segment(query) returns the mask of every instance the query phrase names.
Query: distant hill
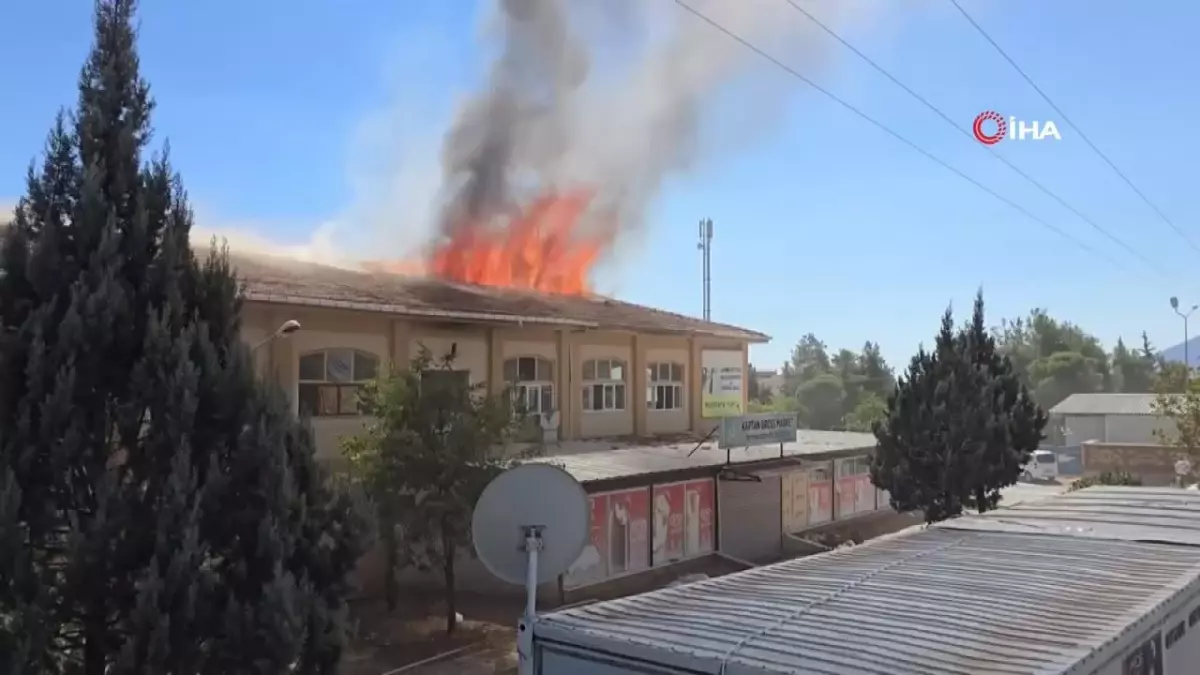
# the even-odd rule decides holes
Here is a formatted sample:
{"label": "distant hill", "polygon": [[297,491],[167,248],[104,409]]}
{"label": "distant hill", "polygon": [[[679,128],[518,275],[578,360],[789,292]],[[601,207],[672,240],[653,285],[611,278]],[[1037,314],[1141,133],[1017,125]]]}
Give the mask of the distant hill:
{"label": "distant hill", "polygon": [[[1196,368],[1200,367],[1200,336],[1188,339],[1187,346],[1187,358],[1192,368]],[[1162,350],[1160,354],[1164,360],[1171,362],[1183,363],[1184,359],[1184,342]]]}

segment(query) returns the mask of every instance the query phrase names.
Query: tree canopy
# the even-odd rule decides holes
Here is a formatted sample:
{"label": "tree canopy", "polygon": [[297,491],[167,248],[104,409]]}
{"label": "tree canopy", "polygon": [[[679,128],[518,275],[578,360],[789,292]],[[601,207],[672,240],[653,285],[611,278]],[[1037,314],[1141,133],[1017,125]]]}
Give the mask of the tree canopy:
{"label": "tree canopy", "polygon": [[1016,483],[1022,469],[1042,439],[1047,418],[1019,378],[1010,358],[998,351],[995,338],[985,325],[982,293],[976,299],[971,323],[956,330],[951,310],[945,312],[932,350],[920,349],[887,402],[885,418],[874,426],[877,443],[870,470],[873,483],[890,494],[892,506],[899,511],[922,510],[927,522],[943,520],[970,508],[983,512],[997,507],[1001,489]]}
{"label": "tree canopy", "polygon": [[102,0],[95,5],[94,44],[80,76],[77,107],[54,122],[41,165],[30,169],[25,190],[0,248],[0,593],[0,673],[109,675],[131,673],[335,672],[341,654],[347,577],[365,548],[368,525],[356,501],[326,482],[314,459],[310,431],[295,419],[280,392],[260,385],[240,331],[240,288],[223,251],[215,250],[199,261],[188,244],[192,218],[183,188],[164,152],[147,163],[142,155],[151,135],[149,86],[138,74],[133,0]]}
{"label": "tree canopy", "polygon": [[[997,352],[1008,356],[1015,375],[1044,409],[1049,409],[1072,394],[1104,392],[1150,393],[1164,389],[1183,392],[1186,372],[1182,364],[1164,362],[1143,331],[1134,348],[1119,337],[1111,351],[1105,349],[1100,340],[1075,324],[1053,318],[1046,309],[1034,308],[1026,316],[1002,320],[988,328]],[[752,409],[767,411],[796,411],[804,427],[818,429],[866,430],[880,417],[881,405],[896,384],[893,371],[880,352],[878,343],[867,341],[859,351],[842,348],[833,353],[817,336],[809,332],[796,343],[790,359],[780,368],[782,385],[772,392],[760,384],[761,374],[757,372],[751,386]]]}

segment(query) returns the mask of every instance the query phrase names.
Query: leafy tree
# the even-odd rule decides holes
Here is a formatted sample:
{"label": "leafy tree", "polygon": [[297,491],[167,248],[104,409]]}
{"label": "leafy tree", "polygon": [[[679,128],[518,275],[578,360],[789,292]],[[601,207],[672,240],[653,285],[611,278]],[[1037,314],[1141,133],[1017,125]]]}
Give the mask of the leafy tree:
{"label": "leafy tree", "polygon": [[485,383],[469,387],[462,372],[453,369],[453,354],[436,359],[425,349],[403,371],[390,373],[366,387],[361,400],[374,417],[363,434],[345,439],[343,448],[357,475],[376,502],[385,555],[384,581],[389,608],[397,605],[397,572],[404,567],[439,571],[443,577],[447,633],[456,628],[456,562],[461,551],[470,549],[470,526],[473,507],[487,483],[515,461],[504,453],[503,443],[513,434],[518,416],[507,394],[487,395]]}
{"label": "leafy tree", "polygon": [[842,382],[836,375],[825,374],[804,382],[797,390],[795,398],[799,406],[801,416],[809,428],[818,429],[834,429],[839,427],[843,416],[845,389]]}
{"label": "leafy tree", "polygon": [[353,499],[324,482],[314,459],[310,433],[294,419],[279,392],[260,388],[241,335],[239,286],[223,252],[213,251],[200,263],[188,247],[192,217],[179,180],[164,155],[144,166],[141,154],[150,137],[151,98],[138,72],[132,0],[102,0],[95,5],[95,43],[80,76],[78,107],[70,118],[60,115],[51,132],[40,170],[32,170],[0,250],[0,589],[0,672],[103,675],[131,673],[336,672],[344,638],[345,580],[365,547],[367,526]]}
{"label": "leafy tree", "polygon": [[1120,338],[1114,347],[1111,359],[1113,372],[1113,389],[1120,392],[1141,393],[1153,391],[1156,375],[1157,358],[1147,336],[1143,331],[1143,347],[1139,350],[1130,350]]}
{"label": "leafy tree", "polygon": [[1159,391],[1152,406],[1153,413],[1166,419],[1168,423],[1153,431],[1154,436],[1164,445],[1179,448],[1181,456],[1186,457],[1193,465],[1193,474],[1200,465],[1200,384],[1192,382],[1185,392],[1183,383],[1178,384],[1180,391],[1172,391],[1173,387],[1165,387]]}
{"label": "leafy tree", "polygon": [[900,511],[922,510],[928,523],[958,515],[965,507],[985,511],[996,507],[1003,487],[1016,483],[1022,467],[1040,442],[1047,419],[1018,378],[1009,359],[997,351],[994,338],[985,327],[982,293],[976,300],[971,324],[955,332],[951,310],[946,311],[932,351],[919,350],[888,402],[886,419],[874,428],[878,445],[871,464],[872,483],[890,493],[893,507]]}
{"label": "leafy tree", "polygon": [[846,415],[843,424],[846,431],[869,432],[873,431],[876,422],[882,422],[887,416],[887,400],[875,394],[870,393],[860,400],[857,406]]}
{"label": "leafy tree", "polygon": [[1043,309],[1033,309],[1028,316],[1012,320],[1002,320],[999,328],[994,333],[998,349],[1010,359],[1015,373],[1033,393],[1038,403],[1048,409],[1071,394],[1112,391],[1112,373],[1109,357],[1098,339],[1073,324],[1056,320]]}

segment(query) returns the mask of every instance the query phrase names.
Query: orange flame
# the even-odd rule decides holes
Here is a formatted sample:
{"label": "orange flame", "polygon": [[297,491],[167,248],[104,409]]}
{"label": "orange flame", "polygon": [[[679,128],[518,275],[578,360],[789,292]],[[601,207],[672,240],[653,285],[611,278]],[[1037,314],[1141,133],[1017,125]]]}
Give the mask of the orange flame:
{"label": "orange flame", "polygon": [[[550,293],[579,295],[588,292],[588,277],[605,245],[605,239],[582,237],[579,232],[581,220],[591,201],[591,194],[573,193],[565,195],[547,194],[534,201],[529,208],[498,228],[482,223],[469,223],[461,227],[453,237],[437,244],[423,269],[428,276],[460,283],[517,288]],[[368,270],[401,273],[412,273],[421,268],[413,263],[375,263],[364,264]]]}

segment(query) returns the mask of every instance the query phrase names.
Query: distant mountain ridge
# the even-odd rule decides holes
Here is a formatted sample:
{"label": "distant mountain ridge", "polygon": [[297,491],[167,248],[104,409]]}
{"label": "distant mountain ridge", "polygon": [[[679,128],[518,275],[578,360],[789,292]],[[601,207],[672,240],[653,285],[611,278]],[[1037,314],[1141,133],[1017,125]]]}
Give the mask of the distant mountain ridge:
{"label": "distant mountain ridge", "polygon": [[[1191,368],[1195,368],[1200,367],[1200,335],[1189,339],[1187,342],[1187,359]],[[1160,352],[1160,356],[1165,360],[1169,362],[1184,363],[1184,343],[1180,343],[1176,345],[1165,349]]]}

